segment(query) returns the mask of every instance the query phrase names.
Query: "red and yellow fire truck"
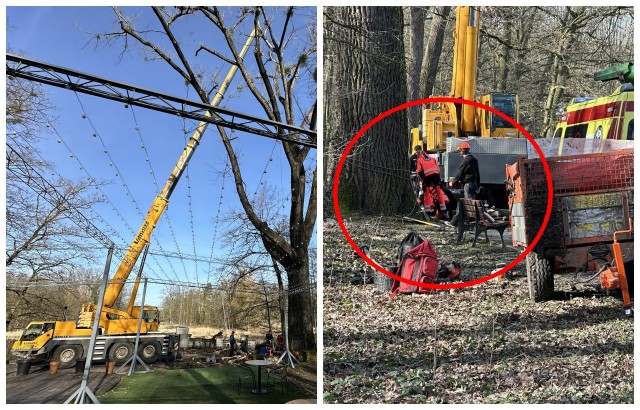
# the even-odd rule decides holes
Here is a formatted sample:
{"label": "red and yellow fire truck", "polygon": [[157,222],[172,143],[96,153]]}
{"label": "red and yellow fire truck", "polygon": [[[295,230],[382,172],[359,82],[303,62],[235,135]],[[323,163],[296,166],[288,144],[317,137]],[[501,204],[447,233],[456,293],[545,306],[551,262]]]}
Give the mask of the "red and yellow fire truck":
{"label": "red and yellow fire truck", "polygon": [[594,78],[599,81],[620,80],[621,84],[611,95],[597,98],[591,97],[579,97],[573,99],[561,116],[553,137],[555,139],[572,138],[633,140],[634,127],[633,123],[634,113],[633,63],[625,63],[601,71],[595,74]]}

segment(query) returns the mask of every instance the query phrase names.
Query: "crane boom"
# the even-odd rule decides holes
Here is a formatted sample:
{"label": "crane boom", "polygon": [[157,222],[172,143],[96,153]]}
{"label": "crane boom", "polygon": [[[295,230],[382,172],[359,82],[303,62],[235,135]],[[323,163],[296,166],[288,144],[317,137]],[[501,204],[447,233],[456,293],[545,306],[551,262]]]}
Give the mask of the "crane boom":
{"label": "crane boom", "polygon": [[497,170],[495,164],[508,163],[521,154],[526,144],[515,140],[520,136],[518,128],[495,110],[518,122],[519,108],[518,96],[514,93],[492,92],[476,97],[478,70],[479,34],[481,6],[457,6],[455,20],[451,90],[448,96],[429,96],[435,100],[423,106],[421,123],[410,131],[408,148],[409,156],[418,145],[436,157],[441,167],[441,177],[446,180],[456,173],[461,158],[455,150],[462,139],[470,144],[480,164],[480,171],[487,198],[491,205],[506,206],[504,199],[504,170]]}
{"label": "crane boom", "polygon": [[[126,253],[113,278],[106,289],[103,305],[107,308],[112,308],[120,295],[123,287],[146,244],[150,243],[150,236],[167,205],[170,197],[176,185],[187,166],[208,126],[207,122],[201,121],[183,151],[163,188],[152,204],[143,222]],[[213,99],[211,105],[215,107],[219,104],[238,68],[237,64],[233,65]],[[240,53],[240,58],[244,57],[255,35],[255,28],[247,39]],[[210,116],[210,112],[206,112],[206,116]]]}
{"label": "crane boom", "polygon": [[452,77],[451,96],[455,98],[463,98],[471,100],[475,99],[475,87],[476,79],[477,59],[479,16],[479,11],[480,7],[458,7],[456,10],[456,27],[453,34],[455,46],[454,47],[453,66],[454,68]]}
{"label": "crane boom", "polygon": [[[411,130],[409,152],[418,144],[424,145],[425,150],[433,153],[446,151],[446,142],[449,137],[467,138],[472,137],[519,137],[518,130],[502,118],[472,105],[457,101],[452,101],[433,103],[423,110],[421,126]],[[518,95],[499,92],[494,92],[475,98],[478,66],[480,6],[458,6],[456,10],[455,28],[453,32],[454,39],[451,90],[449,97],[478,102],[496,109],[517,121],[518,113]]]}

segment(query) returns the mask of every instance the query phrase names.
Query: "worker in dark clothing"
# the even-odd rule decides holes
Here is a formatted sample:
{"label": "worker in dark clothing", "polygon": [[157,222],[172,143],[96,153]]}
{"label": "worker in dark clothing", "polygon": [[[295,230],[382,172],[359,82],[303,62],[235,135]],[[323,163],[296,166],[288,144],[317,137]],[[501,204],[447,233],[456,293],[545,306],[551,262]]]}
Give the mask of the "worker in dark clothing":
{"label": "worker in dark clothing", "polygon": [[415,153],[410,156],[410,170],[412,174],[416,172],[418,159],[421,154],[422,156],[422,146],[417,144],[414,148],[414,152]]}
{"label": "worker in dark clothing", "polygon": [[[480,173],[477,159],[472,155],[470,153],[470,146],[468,142],[464,141],[458,145],[456,150],[461,154],[462,161],[456,174],[450,182],[449,180],[449,186],[459,182],[464,185],[464,195],[465,199],[475,199],[480,185]],[[457,226],[459,215],[457,214],[450,221],[444,223],[447,225],[452,226]]]}
{"label": "worker in dark clothing", "polygon": [[417,173],[417,165],[419,157],[422,155],[422,146],[417,144],[414,148],[415,153],[410,156],[410,169],[411,175],[410,179],[412,187],[417,199],[420,195],[420,181],[419,177]]}
{"label": "worker in dark clothing", "polygon": [[266,335],[265,338],[265,343],[269,345],[269,346],[273,346],[273,342],[274,336],[273,338],[272,332],[273,331],[269,330]]}
{"label": "worker in dark clothing", "polygon": [[477,159],[472,155],[470,153],[470,146],[468,142],[464,141],[458,145],[457,150],[463,159],[453,180],[449,182],[449,186],[459,182],[464,185],[464,195],[466,199],[476,199],[477,191],[480,184],[480,173]]}
{"label": "worker in dark clothing", "polygon": [[232,331],[231,336],[230,334],[229,341],[230,349],[229,354],[230,356],[234,356],[237,342],[235,336],[235,331]]}

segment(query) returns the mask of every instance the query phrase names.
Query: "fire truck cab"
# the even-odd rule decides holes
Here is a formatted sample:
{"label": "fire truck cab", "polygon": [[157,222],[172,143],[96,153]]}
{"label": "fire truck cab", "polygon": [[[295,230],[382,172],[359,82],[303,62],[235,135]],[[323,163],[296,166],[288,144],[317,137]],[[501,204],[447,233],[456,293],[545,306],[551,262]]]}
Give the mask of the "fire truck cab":
{"label": "fire truck cab", "polygon": [[595,80],[606,81],[617,79],[623,83],[610,95],[596,98],[592,97],[584,97],[574,98],[560,117],[553,138],[557,139],[572,138],[633,140],[634,130],[634,97],[633,74],[633,63],[627,63],[596,73]]}

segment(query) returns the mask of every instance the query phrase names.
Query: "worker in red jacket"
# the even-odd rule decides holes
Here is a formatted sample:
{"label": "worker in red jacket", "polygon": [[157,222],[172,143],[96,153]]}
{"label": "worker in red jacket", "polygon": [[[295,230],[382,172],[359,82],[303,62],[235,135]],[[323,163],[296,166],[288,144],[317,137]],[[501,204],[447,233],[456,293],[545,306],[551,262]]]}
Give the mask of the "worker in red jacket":
{"label": "worker in red jacket", "polygon": [[425,213],[432,215],[436,212],[433,205],[437,199],[440,214],[443,218],[447,218],[447,204],[448,198],[440,186],[441,182],[440,177],[440,169],[436,158],[431,156],[424,150],[418,158],[416,171],[420,177],[422,185],[423,195],[422,201]]}

